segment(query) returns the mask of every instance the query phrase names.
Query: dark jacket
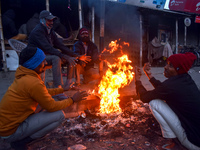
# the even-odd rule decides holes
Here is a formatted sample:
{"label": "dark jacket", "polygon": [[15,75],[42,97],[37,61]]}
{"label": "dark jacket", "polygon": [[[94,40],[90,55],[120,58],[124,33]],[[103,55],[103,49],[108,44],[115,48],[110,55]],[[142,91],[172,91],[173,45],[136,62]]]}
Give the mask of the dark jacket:
{"label": "dark jacket", "polygon": [[[98,63],[100,62],[99,58],[99,54],[97,46],[92,42],[90,41],[88,44],[87,54],[85,55],[90,56],[91,56],[91,60],[88,64],[87,62],[87,67],[94,67],[94,63]],[[84,43],[80,40],[78,41],[73,45],[73,49],[74,53],[78,54],[79,55],[83,55],[85,54],[85,50],[83,44]],[[82,64],[81,63],[80,60],[78,63]]]}
{"label": "dark jacket", "polygon": [[150,81],[155,88],[154,90],[148,91],[145,89],[141,82],[142,81],[136,81],[136,90],[139,95],[140,95],[140,99],[144,102],[149,102],[154,99],[158,99],[165,100],[171,109],[175,112],[179,119],[183,128],[185,129],[188,140],[192,143],[197,146],[200,146],[200,92],[197,87],[195,83],[189,74],[185,74],[179,75],[172,77],[168,79],[163,82],[162,83],[154,78],[151,78]]}
{"label": "dark jacket", "polygon": [[[50,34],[48,34],[46,27],[39,23],[32,31],[29,36],[28,42],[28,46],[34,46],[38,47],[43,50],[45,54],[55,55],[60,57],[61,59],[64,53],[65,54],[71,56],[78,56],[72,52],[69,48],[65,46],[59,38],[57,38],[57,36],[53,30],[50,31]],[[59,49],[56,49],[57,48]]]}
{"label": "dark jacket", "polygon": [[9,39],[18,34],[18,30],[16,28],[14,20],[15,16],[15,12],[11,9],[10,9],[4,13],[2,17],[2,21],[3,31],[4,37],[5,39]]}

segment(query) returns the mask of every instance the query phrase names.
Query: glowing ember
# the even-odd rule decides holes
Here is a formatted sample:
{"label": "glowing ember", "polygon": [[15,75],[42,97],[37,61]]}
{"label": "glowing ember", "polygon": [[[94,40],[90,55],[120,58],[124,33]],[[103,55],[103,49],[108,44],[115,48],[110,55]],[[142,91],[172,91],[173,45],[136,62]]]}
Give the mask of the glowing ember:
{"label": "glowing ember", "polygon": [[[112,53],[115,51],[120,50],[121,56],[115,59],[115,63],[111,63],[107,61],[108,69],[105,74],[102,78],[101,83],[100,81],[98,95],[100,95],[101,100],[100,103],[100,113],[107,113],[105,114],[121,112],[121,108],[119,106],[120,99],[119,98],[120,94],[118,93],[118,89],[121,88],[122,88],[130,83],[133,79],[133,75],[134,73],[132,71],[133,67],[129,64],[132,62],[128,59],[128,56],[122,53],[122,46],[119,44],[117,44],[117,39],[116,41],[112,41],[109,45],[110,50],[109,52]],[[129,44],[124,42],[123,45],[128,45],[129,47]],[[108,49],[104,49],[104,53],[106,50],[108,53]]]}

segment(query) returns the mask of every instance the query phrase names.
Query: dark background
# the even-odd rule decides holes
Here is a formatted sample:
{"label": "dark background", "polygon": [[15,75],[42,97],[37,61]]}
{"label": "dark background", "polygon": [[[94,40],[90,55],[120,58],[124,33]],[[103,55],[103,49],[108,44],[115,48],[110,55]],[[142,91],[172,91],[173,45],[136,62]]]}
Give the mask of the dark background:
{"label": "dark background", "polygon": [[[13,9],[14,10],[16,14],[15,21],[17,29],[19,29],[20,26],[28,21],[28,19],[32,17],[35,12],[40,13],[41,11],[46,9],[46,0],[2,0],[1,4],[2,14],[9,9]],[[56,16],[60,18],[62,24],[64,24],[68,30],[69,32],[72,28],[72,30],[77,30],[79,27],[78,5],[78,0],[49,0],[49,8],[51,13]],[[71,10],[67,8],[70,5]],[[83,0],[82,3],[84,3],[87,1]],[[85,3],[84,6],[85,8]]]}

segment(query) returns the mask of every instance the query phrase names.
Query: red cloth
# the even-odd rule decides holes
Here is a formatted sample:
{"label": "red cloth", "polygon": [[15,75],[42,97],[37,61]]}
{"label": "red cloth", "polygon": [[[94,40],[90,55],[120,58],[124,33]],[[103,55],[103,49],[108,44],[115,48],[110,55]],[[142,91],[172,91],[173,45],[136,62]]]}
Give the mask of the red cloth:
{"label": "red cloth", "polygon": [[85,28],[81,28],[79,32],[80,35],[84,33],[89,33],[87,29]]}
{"label": "red cloth", "polygon": [[178,74],[183,74],[188,72],[188,71],[192,66],[194,62],[194,60],[198,59],[197,58],[196,55],[190,52],[186,52],[188,53],[180,54],[175,54],[170,56],[167,60],[168,61],[172,63],[174,68],[175,68]]}

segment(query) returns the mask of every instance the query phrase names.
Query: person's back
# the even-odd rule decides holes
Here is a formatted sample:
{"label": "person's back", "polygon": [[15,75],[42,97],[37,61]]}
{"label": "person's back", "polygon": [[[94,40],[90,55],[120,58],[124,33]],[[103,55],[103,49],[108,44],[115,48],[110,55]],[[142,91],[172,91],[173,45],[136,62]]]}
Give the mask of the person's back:
{"label": "person's back", "polygon": [[59,18],[57,18],[54,22],[53,28],[56,33],[57,33],[64,38],[68,38],[68,35],[66,27],[61,23]]}
{"label": "person's back", "polygon": [[10,9],[8,10],[3,14],[2,18],[2,22],[4,37],[5,39],[9,39],[18,34],[18,30],[16,28],[14,20],[15,18],[15,14],[14,10]]}
{"label": "person's back", "polygon": [[28,37],[29,36],[31,32],[39,22],[39,15],[40,14],[36,13],[27,21],[26,25],[27,33]]}

